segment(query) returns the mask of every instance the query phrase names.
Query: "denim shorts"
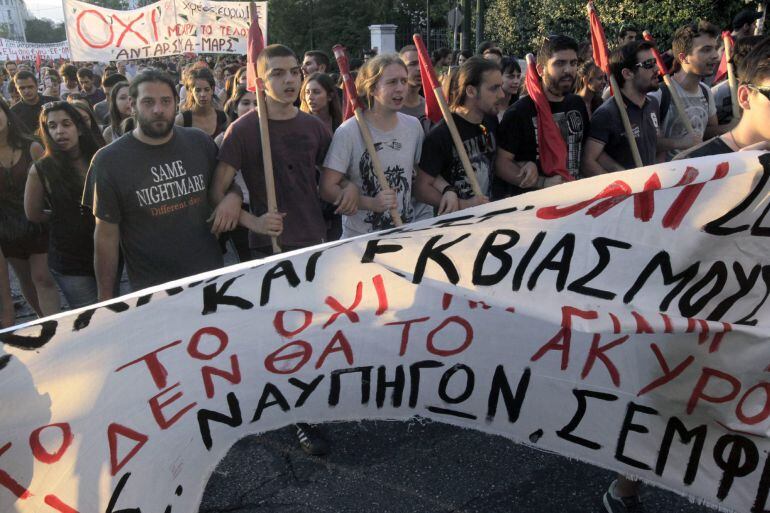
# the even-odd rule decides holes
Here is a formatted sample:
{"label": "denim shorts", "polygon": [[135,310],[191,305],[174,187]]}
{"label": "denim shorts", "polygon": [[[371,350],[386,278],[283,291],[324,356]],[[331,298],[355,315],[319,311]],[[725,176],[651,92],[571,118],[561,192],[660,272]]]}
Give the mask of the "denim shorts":
{"label": "denim shorts", "polygon": [[51,269],[51,273],[58,286],[62,292],[69,305],[70,309],[74,309],[90,305],[96,303],[98,298],[97,283],[94,276],[65,275]]}

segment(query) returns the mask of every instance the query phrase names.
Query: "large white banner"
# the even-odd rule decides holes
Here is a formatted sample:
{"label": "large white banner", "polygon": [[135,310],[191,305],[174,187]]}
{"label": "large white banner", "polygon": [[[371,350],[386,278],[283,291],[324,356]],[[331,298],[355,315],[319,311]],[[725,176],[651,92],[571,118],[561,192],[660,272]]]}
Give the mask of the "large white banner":
{"label": "large white banner", "polygon": [[[226,2],[203,0],[163,0],[137,9],[126,11],[113,10],[74,0],[63,0],[68,40],[74,61],[102,61],[151,58],[186,53],[216,53],[245,54],[248,28],[250,23],[249,2]],[[262,33],[267,37],[267,2],[256,2]]]}
{"label": "large white banner", "polygon": [[0,60],[5,61],[35,61],[38,54],[44,59],[50,60],[63,59],[70,59],[69,45],[66,41],[55,43],[31,43],[0,38]]}
{"label": "large white banner", "polygon": [[112,302],[47,319],[0,336],[0,511],[136,512],[196,511],[208,476],[233,443],[244,436],[300,422],[364,419],[406,419],[417,415],[505,437],[633,476],[727,510],[758,513],[767,510],[770,487],[770,381],[770,323],[767,300],[770,289],[770,155],[751,152],[666,164],[571,183],[396,229],[241,265],[148,290]]}

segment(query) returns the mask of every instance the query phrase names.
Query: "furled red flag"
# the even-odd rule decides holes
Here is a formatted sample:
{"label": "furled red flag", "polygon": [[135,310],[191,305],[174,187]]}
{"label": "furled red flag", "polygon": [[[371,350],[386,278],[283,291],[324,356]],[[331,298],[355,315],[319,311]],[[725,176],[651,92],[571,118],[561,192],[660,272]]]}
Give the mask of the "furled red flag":
{"label": "furled red flag", "polygon": [[[715,84],[727,78],[727,61],[726,52],[723,52],[721,60],[713,82]],[[722,34],[723,41],[725,37],[729,38],[731,46],[734,50],[735,41],[731,35],[730,31],[724,31]]]}
{"label": "furled red flag", "polygon": [[42,61],[40,52],[38,51],[36,56],[35,65],[37,71],[39,74],[41,67],[41,61]]}
{"label": "furled red flag", "polygon": [[354,81],[350,73],[349,64],[346,50],[343,46],[338,44],[333,47],[333,52],[338,65],[343,82],[344,96],[343,94],[344,105],[343,118],[346,120],[353,116],[356,108],[360,107],[356,89]]}
{"label": "furled red flag", "polygon": [[251,22],[247,36],[247,90],[253,92],[257,92],[257,79],[258,77],[256,65],[257,58],[265,45],[264,37],[259,24],[259,18],[255,2],[250,2]]}
{"label": "furled red flag", "polygon": [[568,181],[574,180],[566,168],[567,154],[567,147],[560,131],[553,118],[548,99],[543,90],[539,75],[533,60],[528,59],[525,83],[528,92],[535,104],[537,112],[537,135],[541,168],[546,175],[551,176],[558,174]]}
{"label": "furled red flag", "polygon": [[609,64],[609,53],[605,34],[597,12],[593,5],[593,2],[589,1],[588,4],[590,29],[593,57],[594,63],[609,76],[610,71]]}
{"label": "furled red flag", "polygon": [[417,48],[421,79],[425,101],[425,112],[427,117],[433,123],[438,123],[442,118],[442,113],[434,90],[439,86],[438,80],[426,47],[420,35],[414,33],[413,40]]}

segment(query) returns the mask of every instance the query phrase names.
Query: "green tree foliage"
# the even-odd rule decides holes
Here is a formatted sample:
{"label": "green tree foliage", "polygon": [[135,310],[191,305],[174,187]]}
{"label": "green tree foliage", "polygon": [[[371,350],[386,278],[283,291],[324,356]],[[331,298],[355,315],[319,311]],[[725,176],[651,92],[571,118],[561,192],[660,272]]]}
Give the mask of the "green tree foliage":
{"label": "green tree foliage", "polygon": [[55,23],[49,19],[30,18],[25,23],[25,30],[27,41],[35,43],[51,43],[60,42],[66,40],[66,36],[64,23]]}
{"label": "green tree foliage", "polygon": [[[571,35],[579,42],[589,41],[589,35],[585,0],[489,0],[485,18],[485,32],[488,38],[495,40],[513,54],[521,56],[537,47],[543,36],[556,33]],[[661,48],[668,48],[673,33],[678,27],[700,19],[704,19],[728,29],[734,14],[745,8],[756,9],[756,4],[742,0],[595,0],[594,4],[600,16],[611,47],[622,26],[630,25],[649,30],[658,41]]]}
{"label": "green tree foliage", "polygon": [[[389,23],[397,25],[400,32],[414,30],[425,24],[425,0],[358,0],[354,2],[347,0],[277,0],[268,2],[268,42],[285,44],[300,55],[309,49],[319,49],[331,55],[331,48],[338,43],[347,47],[352,57],[361,57],[364,50],[371,47],[369,25]],[[446,14],[449,10],[450,0],[431,0],[431,25],[435,28],[446,25]]]}

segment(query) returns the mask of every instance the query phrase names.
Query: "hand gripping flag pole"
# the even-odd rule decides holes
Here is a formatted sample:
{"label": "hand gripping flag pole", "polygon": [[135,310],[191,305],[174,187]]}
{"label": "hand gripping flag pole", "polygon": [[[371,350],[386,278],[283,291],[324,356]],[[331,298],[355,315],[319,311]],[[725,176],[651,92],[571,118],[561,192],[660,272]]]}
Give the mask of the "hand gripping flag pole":
{"label": "hand gripping flag pole", "polygon": [[418,56],[421,69],[421,76],[424,69],[428,79],[428,84],[423,77],[423,85],[426,95],[426,104],[427,104],[428,88],[435,97],[451,136],[474,196],[485,196],[482,192],[475,172],[469,159],[464,145],[458,131],[449,106],[445,98],[434,69],[426,47],[420,35],[414,34],[413,39],[418,51]]}
{"label": "hand gripping flag pole", "polygon": [[[256,4],[252,1],[250,4],[251,22],[247,38],[247,89],[256,93],[262,155],[268,211],[273,213],[278,211],[274,176],[268,124],[268,116],[266,103],[264,81],[258,76],[257,65],[257,58],[264,47],[264,38],[259,23]],[[276,236],[271,236],[271,242],[273,253],[280,253],[281,249]]]}
{"label": "hand gripping flag pole", "polygon": [[630,122],[623,97],[619,86],[609,67],[609,54],[605,34],[598,15],[592,1],[588,1],[587,5],[594,62],[602,69],[607,76],[610,83],[612,95],[617,105],[626,137],[636,167],[643,167],[643,164],[632,128]]}
{"label": "hand gripping flag pole", "polygon": [[[363,109],[359,101],[358,96],[354,82],[350,72],[347,54],[345,48],[341,45],[335,45],[332,49],[340,71],[343,81],[344,90],[346,94],[349,105],[353,107],[353,111],[368,153],[369,153],[375,175],[381,190],[385,191],[390,189],[390,185],[386,178],[380,161],[376,151],[371,133],[364,117]],[[390,210],[391,217],[395,226],[401,226],[403,223],[397,208]]]}
{"label": "hand gripping flag pole", "polygon": [[[672,100],[679,116],[689,135],[696,135],[689,118],[688,118],[681,98],[677,89],[674,88],[672,84],[672,79],[663,61],[657,48],[655,46],[652,50],[664,81],[670,91]],[[655,40],[648,31],[644,30],[643,35],[645,40],[654,44]]]}

